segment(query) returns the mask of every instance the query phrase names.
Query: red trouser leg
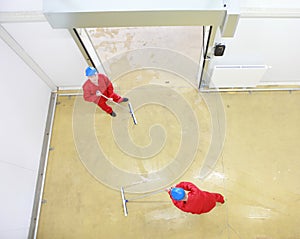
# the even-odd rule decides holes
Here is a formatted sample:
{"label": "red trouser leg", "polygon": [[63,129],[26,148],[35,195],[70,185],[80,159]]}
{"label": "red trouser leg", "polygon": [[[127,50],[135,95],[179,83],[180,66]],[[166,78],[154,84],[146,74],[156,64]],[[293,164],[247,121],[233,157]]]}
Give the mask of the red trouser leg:
{"label": "red trouser leg", "polygon": [[106,104],[107,100],[106,98],[102,97],[100,97],[100,99],[98,103],[98,106],[103,110],[109,114],[111,114],[113,111],[111,107]]}
{"label": "red trouser leg", "polygon": [[120,102],[122,99],[122,97],[115,93],[114,93],[109,97],[112,98],[114,102],[120,103]]}

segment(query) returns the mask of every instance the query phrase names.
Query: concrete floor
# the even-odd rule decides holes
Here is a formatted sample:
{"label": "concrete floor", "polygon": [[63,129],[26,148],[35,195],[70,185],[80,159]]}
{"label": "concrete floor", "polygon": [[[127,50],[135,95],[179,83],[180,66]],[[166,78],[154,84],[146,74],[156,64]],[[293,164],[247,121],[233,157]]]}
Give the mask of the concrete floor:
{"label": "concrete floor", "polygon": [[[201,170],[205,165],[208,150],[211,146],[212,122],[208,108],[198,91],[181,88],[176,90],[184,94],[188,91],[193,103],[199,99],[199,105],[188,104],[195,112],[199,129],[188,141],[192,142],[198,136],[196,152],[182,161],[186,168],[178,172],[168,168],[176,157],[183,142],[179,140],[182,129],[177,116],[169,109],[150,103],[136,112],[139,124],[134,126],[130,117],[113,106],[127,128],[132,141],[139,148],[149,144],[151,140],[148,131],[153,123],[159,125],[166,131],[166,139],[157,155],[146,158],[135,156],[128,156],[126,149],[120,149],[115,139],[124,135],[113,135],[114,119],[94,107],[94,133],[98,141],[98,147],[103,153],[95,156],[94,164],[88,166],[85,156],[79,151],[74,126],[74,104],[82,99],[75,97],[59,97],[56,112],[49,158],[38,233],[38,238],[197,238],[284,238],[300,238],[300,231],[297,220],[300,216],[299,197],[300,186],[299,181],[300,163],[298,159],[300,152],[299,142],[300,130],[299,120],[300,92],[282,92],[221,94],[226,117],[226,135],[223,149],[214,167],[206,177],[198,178]],[[166,192],[128,203],[128,217],[124,217],[119,186],[137,182],[150,177],[150,182],[141,183],[136,186],[128,187],[128,191],[149,192],[183,180],[191,181],[204,190],[219,192],[225,196],[226,204],[217,207],[208,214],[192,215],[180,211],[172,205]],[[93,166],[97,169],[106,159],[112,164],[111,171],[102,172],[102,176],[93,171]],[[89,140],[84,139],[87,149],[93,139]],[[141,194],[125,193],[128,198]],[[185,160],[192,160],[191,164],[186,164]],[[128,173],[130,180],[123,179]],[[127,173],[125,176],[119,172]]]}
{"label": "concrete floor", "polygon": [[[81,96],[59,96],[55,116],[43,198],[37,238],[173,238],[246,239],[250,238],[273,239],[300,238],[300,231],[297,220],[300,216],[300,185],[299,180],[300,164],[299,160],[300,150],[300,92],[275,92],[200,94],[194,86],[193,77],[184,72],[173,71],[175,65],[169,64],[172,54],[170,54],[165,68],[138,69],[129,55],[119,57],[125,66],[121,74],[112,67],[108,68],[117,93],[130,98],[139,124],[135,126],[127,110],[127,105],[123,103],[124,108],[112,105],[117,114],[117,118],[112,118],[92,104],[83,101]],[[120,186],[125,186],[126,197],[130,198],[164,188],[183,180],[192,182],[204,190],[222,193],[226,200],[225,204],[219,205],[208,214],[194,215],[182,212],[173,206],[166,192],[127,203],[129,216],[124,216],[120,191]],[[158,53],[151,50],[149,55]]]}

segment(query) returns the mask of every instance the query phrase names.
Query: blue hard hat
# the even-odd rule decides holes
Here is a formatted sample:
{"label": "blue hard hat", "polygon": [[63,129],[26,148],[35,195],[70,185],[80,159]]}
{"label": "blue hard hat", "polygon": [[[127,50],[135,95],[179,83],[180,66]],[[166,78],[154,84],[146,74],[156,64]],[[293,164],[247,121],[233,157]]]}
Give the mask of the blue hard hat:
{"label": "blue hard hat", "polygon": [[86,71],[86,76],[91,76],[96,74],[97,72],[97,70],[93,67],[89,67],[91,66],[87,67],[85,73]]}
{"label": "blue hard hat", "polygon": [[184,199],[185,195],[185,191],[181,188],[175,187],[176,188],[172,188],[171,191],[171,196],[174,200],[178,200],[179,201],[183,199]]}

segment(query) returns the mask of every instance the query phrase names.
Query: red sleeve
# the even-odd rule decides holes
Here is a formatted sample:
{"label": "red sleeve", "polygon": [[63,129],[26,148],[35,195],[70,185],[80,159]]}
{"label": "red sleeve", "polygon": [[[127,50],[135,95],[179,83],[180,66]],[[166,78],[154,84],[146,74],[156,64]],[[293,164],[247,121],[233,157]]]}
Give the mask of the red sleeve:
{"label": "red sleeve", "polygon": [[99,97],[92,93],[91,88],[90,82],[86,81],[83,86],[83,97],[85,101],[87,101],[97,103],[99,99],[98,99]]}
{"label": "red sleeve", "polygon": [[175,186],[178,187],[185,189],[183,190],[194,192],[199,191],[199,190],[193,183],[187,182],[181,182]]}

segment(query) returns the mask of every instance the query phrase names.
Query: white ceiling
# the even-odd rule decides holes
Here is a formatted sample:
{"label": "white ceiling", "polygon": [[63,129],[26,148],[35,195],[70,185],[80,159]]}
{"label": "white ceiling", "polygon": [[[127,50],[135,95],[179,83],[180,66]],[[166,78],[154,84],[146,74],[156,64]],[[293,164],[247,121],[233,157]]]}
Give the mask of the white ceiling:
{"label": "white ceiling", "polygon": [[0,3],[0,12],[4,11],[13,12],[32,11],[42,11],[43,7],[43,0],[25,0],[27,1],[21,0],[1,0]]}
{"label": "white ceiling", "polygon": [[300,1],[298,0],[284,0],[286,1],[278,0],[240,0],[241,8],[300,8]]}

